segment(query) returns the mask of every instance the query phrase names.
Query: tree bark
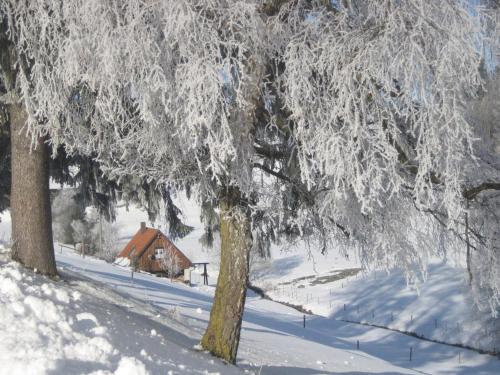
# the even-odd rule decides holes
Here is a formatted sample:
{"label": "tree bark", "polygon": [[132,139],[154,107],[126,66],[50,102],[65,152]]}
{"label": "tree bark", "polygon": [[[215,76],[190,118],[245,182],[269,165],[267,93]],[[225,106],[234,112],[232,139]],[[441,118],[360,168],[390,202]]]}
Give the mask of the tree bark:
{"label": "tree bark", "polygon": [[8,104],[9,119],[11,128],[11,168],[12,174],[11,199],[12,237],[13,242],[12,251],[12,258],[27,267],[45,275],[53,276],[57,275],[53,244],[49,183],[49,159],[48,148],[43,138],[38,138],[35,149],[31,151],[31,140],[23,130],[27,120],[27,113],[22,103]]}
{"label": "tree bark", "polygon": [[209,324],[201,342],[203,348],[231,363],[235,363],[238,347],[247,289],[249,268],[249,253],[252,243],[250,220],[245,208],[241,203],[241,194],[237,188],[230,188],[220,203],[221,255],[220,268],[214,301],[211,312]]}

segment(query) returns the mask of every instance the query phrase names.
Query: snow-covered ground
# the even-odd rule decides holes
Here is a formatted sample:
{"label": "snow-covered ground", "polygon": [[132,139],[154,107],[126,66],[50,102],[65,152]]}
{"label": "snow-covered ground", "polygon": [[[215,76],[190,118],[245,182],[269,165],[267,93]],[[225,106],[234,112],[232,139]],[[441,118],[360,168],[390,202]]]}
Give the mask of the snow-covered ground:
{"label": "snow-covered ground", "polygon": [[[273,247],[273,260],[252,264],[252,282],[264,289],[274,299],[303,306],[321,316],[306,316],[306,328],[303,328],[303,314],[289,307],[263,299],[249,291],[237,367],[225,365],[204,353],[194,351],[208,322],[217,274],[217,252],[202,249],[198,239],[202,233],[198,208],[192,202],[182,199],[176,203],[184,210],[186,223],[196,228],[190,235],[176,243],[192,260],[210,260],[210,286],[186,286],[143,273],[136,274],[132,283],[129,269],[88,257],[84,259],[70,250],[56,247],[58,266],[65,282],[54,282],[26,271],[0,257],[0,283],[0,374],[52,374],[109,373],[126,374],[205,373],[233,374],[245,371],[260,374],[303,374],[362,373],[500,374],[500,362],[494,357],[459,348],[433,343],[391,331],[342,321],[359,321],[422,334],[429,338],[487,348],[494,344],[484,339],[495,334],[486,323],[485,315],[474,315],[462,275],[450,266],[438,263],[431,264],[428,282],[419,287],[420,294],[408,288],[400,273],[388,275],[381,272],[361,273],[358,259],[346,259],[331,248],[326,258],[313,250],[309,254],[296,248],[284,253]],[[147,221],[146,213],[134,207],[118,209],[117,223],[123,244],[136,232],[141,221]],[[0,237],[10,238],[10,217],[4,213],[0,225]],[[193,281],[200,285],[201,277],[194,272]]]}
{"label": "snow-covered ground", "polygon": [[366,272],[362,271],[356,259],[346,259],[333,250],[325,256],[313,253],[308,257],[303,252],[283,253],[275,251],[271,261],[261,263],[255,267],[252,276],[252,283],[262,289],[273,300],[300,306],[307,310],[330,319],[345,320],[365,323],[417,334],[423,337],[448,343],[464,345],[492,352],[500,348],[500,321],[491,317],[490,311],[481,312],[476,309],[463,269],[436,259],[430,262],[428,269],[428,278],[423,282],[409,286],[402,272],[397,270],[391,272],[377,271]]}
{"label": "snow-covered ground", "polygon": [[[249,293],[245,314],[238,363],[241,368],[263,374],[393,373],[472,374],[494,374],[500,372],[500,363],[496,358],[471,351],[425,341],[391,331],[314,316],[306,316],[306,328],[302,328],[304,315],[293,309]],[[135,274],[133,283],[128,269],[88,257],[84,259],[69,250],[63,250],[63,254],[57,254],[58,264],[64,275],[87,279],[97,283],[104,299],[109,298],[106,289],[112,289],[114,293],[125,297],[140,320],[143,314],[159,317],[157,323],[166,326],[160,335],[165,342],[181,343],[186,347],[192,347],[199,341],[208,321],[214,288],[199,286],[189,287],[147,274]],[[149,360],[140,357],[148,370]],[[171,356],[169,358],[176,363],[181,363]],[[89,289],[94,288],[94,284],[87,284]],[[408,360],[411,347],[412,361]],[[356,350],[358,340],[361,348]],[[156,373],[152,367],[151,372]]]}
{"label": "snow-covered ground", "polygon": [[4,244],[5,245],[9,243],[10,242],[11,232],[11,224],[10,213],[7,211],[5,211],[0,213],[0,245]]}
{"label": "snow-covered ground", "polygon": [[[180,329],[176,330],[171,327],[179,324],[171,318],[172,312],[168,310],[157,312],[146,303],[124,297],[101,285],[81,279],[78,274],[65,272],[61,267],[62,281],[53,281],[23,269],[17,264],[7,260],[8,254],[0,249],[0,375],[59,374],[63,375],[82,374],[105,375],[185,374],[237,374],[243,372],[235,367],[226,365],[204,353],[191,350],[194,341],[185,337]],[[87,259],[91,263],[104,265],[103,262]],[[119,278],[118,274],[107,276]]]}

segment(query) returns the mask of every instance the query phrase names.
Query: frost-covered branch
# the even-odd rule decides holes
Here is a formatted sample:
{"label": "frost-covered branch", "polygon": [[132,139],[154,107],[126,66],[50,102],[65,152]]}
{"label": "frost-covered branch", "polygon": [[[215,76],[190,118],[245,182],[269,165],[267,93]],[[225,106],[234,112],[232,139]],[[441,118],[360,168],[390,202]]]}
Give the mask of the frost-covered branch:
{"label": "frost-covered branch", "polygon": [[463,194],[465,199],[472,199],[482,192],[490,190],[500,190],[500,183],[492,182],[484,182],[479,185],[465,190]]}
{"label": "frost-covered branch", "polygon": [[[479,128],[494,134],[494,127],[484,128],[485,118],[471,119],[469,108],[487,89],[484,64],[498,65],[498,7],[465,0],[427,1],[419,0],[281,1],[168,0],[159,2],[138,0],[25,2],[7,0],[0,2],[0,15],[6,21],[8,42],[15,47],[21,68],[29,61],[31,66],[19,70],[19,85],[7,90],[22,98],[29,114],[27,130],[33,134],[48,134],[54,149],[63,144],[68,152],[94,156],[110,178],[166,183],[178,189],[194,186],[200,200],[216,202],[229,187],[238,187],[254,216],[253,229],[272,239],[290,233],[289,239],[308,237],[324,246],[339,236],[346,248],[357,249],[366,262],[422,269],[443,228],[424,211],[442,212],[447,219],[442,223],[462,237],[461,221],[467,211],[471,229],[485,236],[483,251],[497,259],[496,195],[498,175],[495,147],[481,147]],[[464,205],[465,198],[475,198],[468,211]],[[491,288],[500,288],[500,278],[495,278]]]}

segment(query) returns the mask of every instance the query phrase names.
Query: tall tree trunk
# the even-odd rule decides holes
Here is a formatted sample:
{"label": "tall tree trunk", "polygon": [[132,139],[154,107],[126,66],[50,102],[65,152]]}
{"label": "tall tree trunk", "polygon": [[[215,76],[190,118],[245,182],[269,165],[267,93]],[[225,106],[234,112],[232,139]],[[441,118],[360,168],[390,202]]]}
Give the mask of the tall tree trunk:
{"label": "tall tree trunk", "polygon": [[43,138],[38,138],[35,150],[31,150],[31,140],[22,129],[26,123],[27,113],[22,103],[8,104],[8,110],[11,129],[11,170],[12,174],[11,197],[12,237],[13,243],[12,258],[25,266],[43,274],[51,276],[57,275],[53,245],[49,182],[48,149]]}
{"label": "tall tree trunk", "polygon": [[201,343],[203,348],[231,363],[235,363],[238,347],[247,289],[249,266],[249,253],[252,243],[250,221],[245,208],[241,203],[241,194],[237,188],[230,188],[220,203],[221,255],[220,268],[213,306],[211,311],[209,324]]}

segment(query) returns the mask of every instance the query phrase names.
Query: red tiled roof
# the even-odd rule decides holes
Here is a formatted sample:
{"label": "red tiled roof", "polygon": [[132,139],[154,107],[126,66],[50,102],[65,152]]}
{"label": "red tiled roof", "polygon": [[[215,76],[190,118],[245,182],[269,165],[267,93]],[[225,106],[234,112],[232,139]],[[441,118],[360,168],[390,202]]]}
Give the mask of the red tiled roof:
{"label": "red tiled roof", "polygon": [[118,257],[126,258],[130,258],[132,250],[136,249],[135,255],[137,256],[145,250],[157,236],[160,232],[158,229],[148,228],[143,229],[139,229],[139,230],[128,243],[122,251],[118,255]]}

